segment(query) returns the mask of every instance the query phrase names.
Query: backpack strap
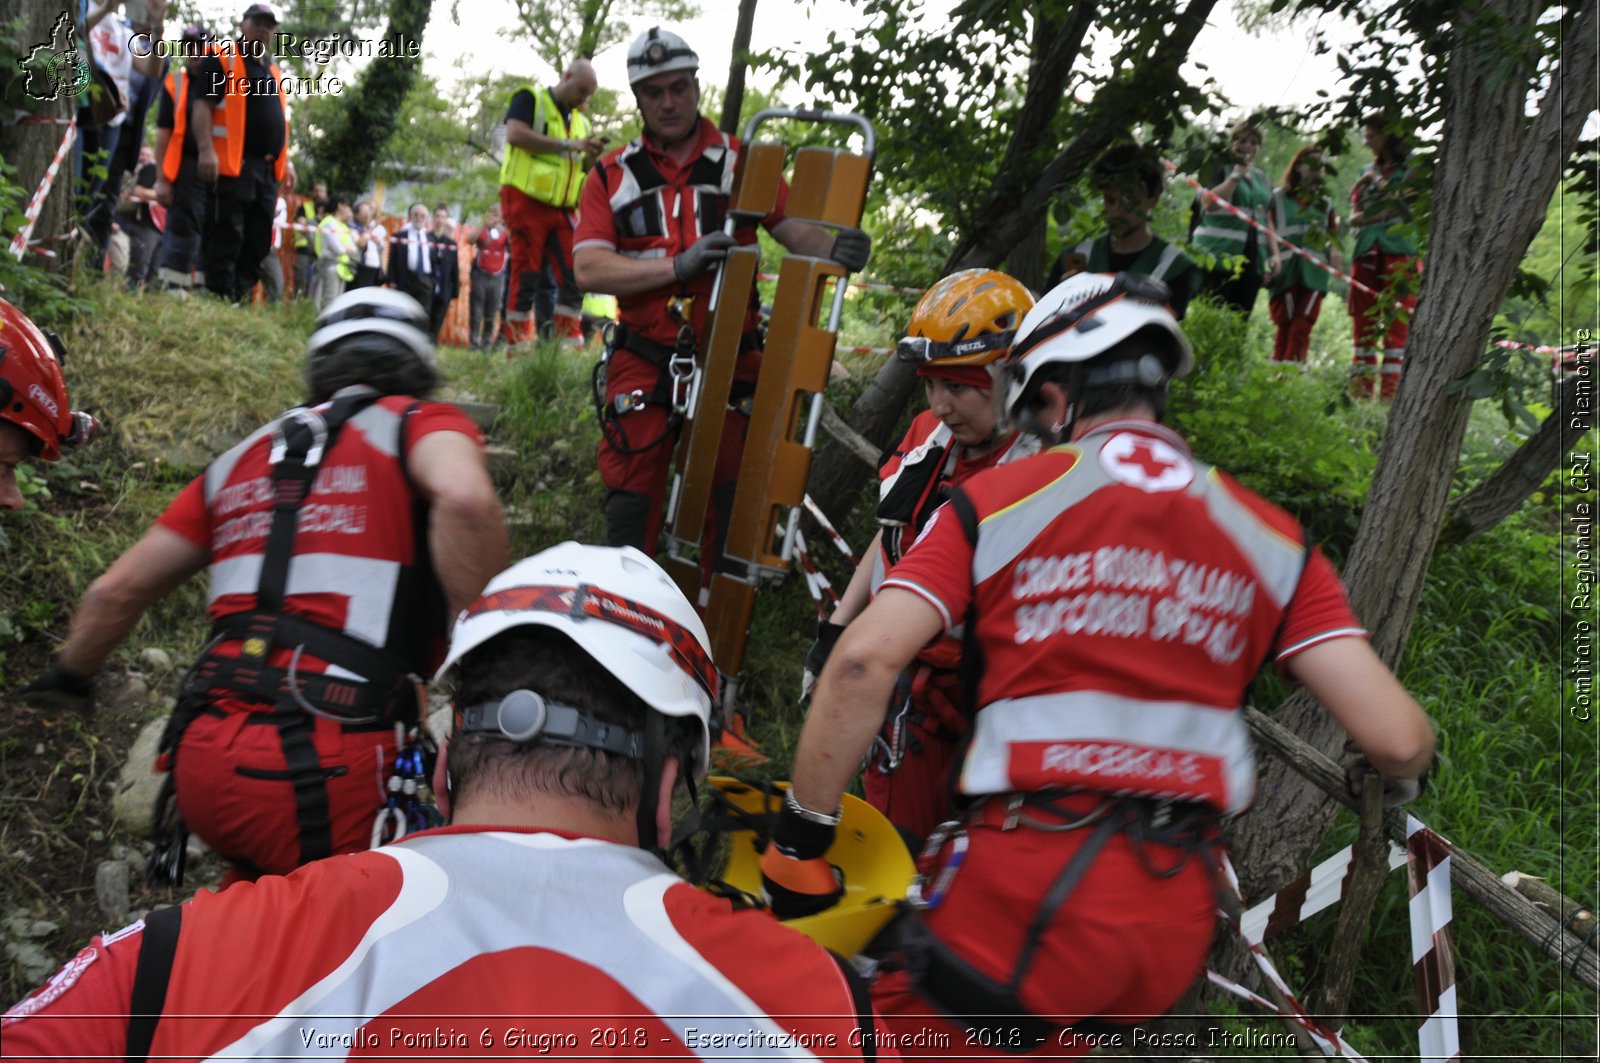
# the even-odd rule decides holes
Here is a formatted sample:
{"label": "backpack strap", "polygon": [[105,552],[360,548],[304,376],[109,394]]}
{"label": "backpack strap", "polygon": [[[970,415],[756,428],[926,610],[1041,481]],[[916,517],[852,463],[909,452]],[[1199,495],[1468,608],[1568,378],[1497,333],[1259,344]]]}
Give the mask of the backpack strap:
{"label": "backpack strap", "polygon": [[141,940],[142,945],[134,979],[130,1001],[126,1056],[127,1063],[144,1063],[148,1058],[155,1033],[163,1013],[182,922],[182,905],[155,910],[147,915]]}

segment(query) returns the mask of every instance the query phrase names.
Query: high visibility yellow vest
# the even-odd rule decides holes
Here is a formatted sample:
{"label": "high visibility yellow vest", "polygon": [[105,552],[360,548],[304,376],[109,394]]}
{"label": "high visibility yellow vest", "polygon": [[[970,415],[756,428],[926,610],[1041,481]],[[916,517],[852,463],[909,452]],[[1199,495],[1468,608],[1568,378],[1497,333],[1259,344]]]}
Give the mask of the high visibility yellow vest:
{"label": "high visibility yellow vest", "polygon": [[[577,205],[585,175],[580,156],[561,153],[534,153],[508,143],[500,174],[501,184],[515,188],[534,199],[558,207],[567,208]],[[563,121],[560,109],[548,89],[530,85],[525,89],[533,95],[535,102],[534,121],[529,125],[533,132],[558,140],[587,139],[591,128],[588,118],[575,108],[567,121]]]}
{"label": "high visibility yellow vest", "polygon": [[[322,252],[323,226],[330,226],[331,231],[330,235],[338,235],[340,246],[354,246],[354,239],[348,226],[335,216],[329,216],[319,228],[317,234],[318,250],[319,258]],[[336,274],[347,283],[354,278],[354,270],[349,253],[341,251],[336,255],[335,262]]]}

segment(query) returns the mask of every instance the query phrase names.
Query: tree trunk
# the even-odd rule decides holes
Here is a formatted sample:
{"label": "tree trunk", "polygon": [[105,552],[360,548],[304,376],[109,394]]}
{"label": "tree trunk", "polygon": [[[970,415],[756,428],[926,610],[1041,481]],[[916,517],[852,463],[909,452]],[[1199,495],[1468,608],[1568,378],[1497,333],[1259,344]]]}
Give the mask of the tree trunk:
{"label": "tree trunk", "polygon": [[[1176,112],[1179,69],[1217,0],[1191,0],[1180,13],[1174,8],[1172,31],[1160,37],[1150,55],[1138,54],[1143,42],[1133,42],[1114,60],[1113,67],[1131,73],[1104,86],[1087,108],[1073,140],[1040,168],[1039,152],[1048,144],[1064,95],[1062,91],[1097,7],[1080,2],[1061,24],[1042,22],[1036,34],[1027,96],[1009,147],[974,220],[966,226],[943,271],[995,266],[1040,230],[1049,201],[1060,189],[1080,177],[1094,158],[1132,125],[1142,121],[1169,121]],[[911,365],[890,359],[850,410],[849,425],[877,446],[886,446],[913,393],[916,379]],[[834,520],[844,520],[864,481],[861,468],[850,453],[832,444],[822,449],[812,467],[810,494]]]}
{"label": "tree trunk", "polygon": [[719,128],[724,133],[737,134],[745,86],[745,77],[748,65],[750,43],[757,0],[740,0],[726,93]]}
{"label": "tree trunk", "polygon": [[1572,415],[1580,385],[1593,389],[1594,365],[1590,363],[1576,371],[1566,373],[1556,389],[1552,412],[1535,432],[1504,463],[1481,482],[1450,502],[1440,544],[1459,544],[1487,531],[1506,518],[1532,494],[1559,465],[1583,434],[1580,428],[1584,422]]}
{"label": "tree trunk", "polygon": [[1044,281],[1048,275],[1047,249],[1047,228],[1045,217],[1041,214],[1018,242],[1014,245],[1004,261],[1006,271],[1034,292],[1041,292]]}
{"label": "tree trunk", "polygon": [[[1531,68],[1505,71],[1504,41],[1532,39],[1537,6],[1529,0],[1489,0],[1487,17],[1457,31],[1444,88],[1444,125],[1436,170],[1426,273],[1411,331],[1405,377],[1392,409],[1361,527],[1346,566],[1345,579],[1353,606],[1370,632],[1374,647],[1391,666],[1401,658],[1439,529],[1469,412],[1467,397],[1449,385],[1476,367],[1487,347],[1492,319],[1538,227],[1562,172],[1562,163],[1575,149],[1595,86],[1596,0],[1586,0],[1566,40],[1562,59],[1535,119],[1524,118]],[[1302,871],[1335,811],[1280,762],[1268,760],[1262,772],[1257,807],[1230,831],[1247,897],[1265,896]],[[1311,698],[1292,698],[1276,715],[1277,720],[1329,755],[1338,753],[1344,733]],[[1475,35],[1473,28],[1505,19],[1497,34]],[[1517,182],[1506,183],[1505,173],[1519,174]]]}
{"label": "tree trunk", "polygon": [[[43,87],[13,67],[3,73],[5,121],[0,122],[0,158],[17,169],[13,181],[23,189],[24,199],[16,208],[22,211],[42,179],[65,134],[65,126],[52,120],[67,120],[74,110],[74,98],[65,90],[53,100],[40,100],[30,96],[27,89]],[[26,59],[31,46],[50,41],[53,25],[65,7],[14,0],[0,1],[0,21],[19,23],[13,43]],[[33,230],[33,238],[63,237],[72,226],[73,155],[69,152],[54,182]],[[58,252],[53,259],[29,251],[23,262],[62,271],[69,260],[69,246],[64,239],[57,239],[43,246]],[[57,36],[54,46],[73,47],[70,27]],[[18,122],[14,115],[23,112],[42,120]]]}
{"label": "tree trunk", "polygon": [[[400,51],[397,55],[375,60],[363,71],[339,120],[324,136],[314,155],[327,163],[318,170],[326,175],[331,193],[357,198],[365,192],[377,163],[394,131],[405,99],[421,66],[421,58],[400,58],[407,53]],[[396,0],[389,8],[388,38],[400,47],[406,41],[421,41],[431,14],[432,0]]]}

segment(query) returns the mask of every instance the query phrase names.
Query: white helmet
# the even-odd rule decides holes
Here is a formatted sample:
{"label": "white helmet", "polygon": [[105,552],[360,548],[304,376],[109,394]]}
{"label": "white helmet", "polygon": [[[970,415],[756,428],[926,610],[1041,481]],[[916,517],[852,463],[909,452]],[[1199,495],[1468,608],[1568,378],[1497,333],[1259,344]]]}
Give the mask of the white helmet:
{"label": "white helmet", "polygon": [[1169,292],[1165,283],[1138,273],[1077,273],[1043,295],[1026,315],[1017,330],[1006,366],[1006,407],[1015,418],[1022,414],[1021,406],[1034,373],[1044,364],[1089,362],[1132,335],[1145,331],[1150,346],[1140,357],[1123,360],[1090,373],[1089,385],[1136,381],[1154,387],[1169,378],[1185,376],[1193,367],[1192,349],[1168,306]]}
{"label": "white helmet", "polygon": [[314,360],[344,339],[358,335],[384,336],[396,341],[395,346],[431,366],[434,360],[434,346],[430,338],[430,324],[428,314],[414,298],[400,291],[378,287],[363,287],[346,293],[329,303],[319,314],[308,344],[308,359]]}
{"label": "white helmet", "polygon": [[440,677],[471,651],[506,630],[525,625],[549,626],[571,638],[581,649],[661,715],[694,718],[700,722],[701,746],[694,774],[704,774],[709,754],[709,718],[719,697],[720,681],[702,620],[674,582],[652,559],[634,547],[600,547],[569,541],[519,561],[490,581],[481,596],[460,615],[453,629],[448,654],[438,673]]}
{"label": "white helmet", "polygon": [[697,71],[700,59],[683,38],[672,32],[654,27],[635,39],[630,45],[627,57],[627,69],[630,86],[655,75],[683,70]]}

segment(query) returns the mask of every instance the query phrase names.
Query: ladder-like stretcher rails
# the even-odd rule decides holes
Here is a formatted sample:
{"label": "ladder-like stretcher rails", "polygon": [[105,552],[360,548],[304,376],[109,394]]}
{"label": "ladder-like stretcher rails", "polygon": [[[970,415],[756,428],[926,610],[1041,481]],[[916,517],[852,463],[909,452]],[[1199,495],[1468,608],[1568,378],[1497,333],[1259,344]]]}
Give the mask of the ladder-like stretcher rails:
{"label": "ladder-like stretcher rails", "polygon": [[[730,249],[711,294],[710,325],[702,363],[690,388],[689,409],[666,515],[667,569],[687,595],[703,605],[715,661],[724,677],[724,711],[730,713],[743,663],[756,589],[761,578],[781,578],[790,566],[799,510],[802,505],[844,303],[847,270],[831,260],[791,254],[782,259],[725,540],[708,589],[703,591],[701,566],[693,555],[701,543],[742,335],[759,264],[757,246]],[[785,215],[834,229],[859,227],[876,148],[872,125],[859,115],[775,108],[759,112],[747,124],[726,221],[726,232],[769,215],[775,209],[786,160],[784,144],[754,141],[760,125],[778,119],[853,126],[865,141],[863,153],[811,145],[796,150]],[[831,306],[824,322],[821,309],[829,282],[833,286]]]}

